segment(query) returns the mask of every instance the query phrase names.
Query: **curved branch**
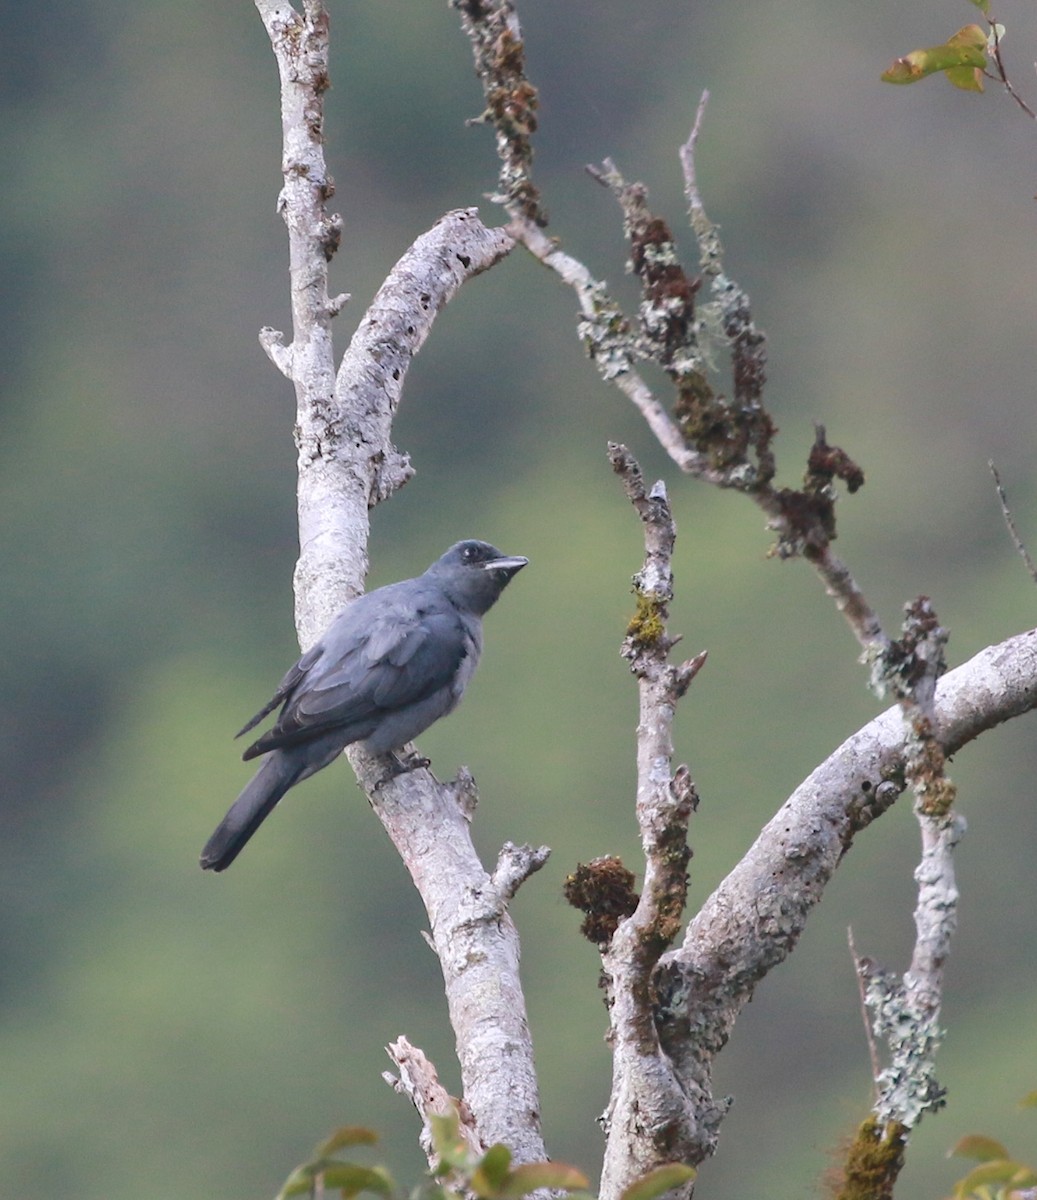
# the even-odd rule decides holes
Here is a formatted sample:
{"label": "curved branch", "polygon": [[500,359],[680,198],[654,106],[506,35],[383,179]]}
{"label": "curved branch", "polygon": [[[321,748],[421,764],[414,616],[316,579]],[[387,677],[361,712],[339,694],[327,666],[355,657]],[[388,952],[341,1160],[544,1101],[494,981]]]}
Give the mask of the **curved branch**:
{"label": "curved branch", "polygon": [[[296,389],[300,555],[295,572],[296,624],[302,648],[308,648],[347,601],[361,592],[367,570],[368,509],[397,490],[413,473],[408,460],[391,443],[391,428],[410,361],[423,343],[437,314],[465,281],[498,262],[515,244],[506,231],[486,229],[474,208],[450,212],[415,242],[391,271],[360,324],[336,372],[330,326],[345,297],[328,297],[327,267],[337,248],[342,222],[324,207],[333,190],[322,151],[323,93],[327,86],[328,16],[324,0],[304,0],[302,13],[281,0],[255,0],[274,49],[281,79],[284,184],[278,205],[289,231],[294,339],[289,347],[275,330],[264,330],[260,342],[277,367],[291,377]],[[434,945],[442,963],[467,1102],[483,1144],[506,1142],[518,1163],[544,1160],[532,1048],[518,976],[519,940],[505,906],[522,881],[545,862],[548,851],[505,847],[493,877],[483,869],[469,837],[475,785],[467,774],[454,785],[443,785],[423,769],[386,781],[383,763],[352,747],[348,753],[361,783],[409,869],[429,913]]]}
{"label": "curved branch", "polygon": [[355,332],[336,375],[330,402],[316,392],[300,416],[298,430],[300,555],[295,572],[296,620],[303,646],[310,645],[347,601],[359,593],[367,571],[368,510],[400,488],[414,473],[407,456],[398,452],[390,437],[410,362],[424,343],[436,317],[466,281],[497,264],[515,244],[504,230],[485,227],[474,207],[446,213],[430,230],[418,237],[390,271]]}
{"label": "curved branch", "polygon": [[[704,1158],[712,1152],[724,1108],[711,1099],[712,1062],[758,982],[792,951],[810,913],[857,833],[890,807],[903,789],[909,732],[897,707],[887,710],[846,741],[798,787],[690,923],[681,947],[664,956],[656,973],[661,1036],[689,1093],[700,1094],[706,1115],[703,1125],[710,1133],[700,1149]],[[1037,630],[1030,630],[986,649],[938,681],[935,702],[936,736],[949,756],[983,732],[1037,707]]]}

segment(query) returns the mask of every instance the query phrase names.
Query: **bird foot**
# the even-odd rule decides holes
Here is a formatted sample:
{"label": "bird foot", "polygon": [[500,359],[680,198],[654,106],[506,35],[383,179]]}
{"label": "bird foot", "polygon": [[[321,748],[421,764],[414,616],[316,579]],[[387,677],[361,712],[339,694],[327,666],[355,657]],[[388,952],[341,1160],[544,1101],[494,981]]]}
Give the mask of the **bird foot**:
{"label": "bird foot", "polygon": [[378,781],[376,787],[381,788],[396,778],[415,770],[426,768],[430,765],[430,760],[426,757],[417,752],[403,753],[390,752],[382,758],[387,768],[385,773]]}
{"label": "bird foot", "polygon": [[416,751],[406,754],[399,755],[394,752],[391,757],[397,769],[396,774],[407,773],[414,770],[430,767],[430,759]]}

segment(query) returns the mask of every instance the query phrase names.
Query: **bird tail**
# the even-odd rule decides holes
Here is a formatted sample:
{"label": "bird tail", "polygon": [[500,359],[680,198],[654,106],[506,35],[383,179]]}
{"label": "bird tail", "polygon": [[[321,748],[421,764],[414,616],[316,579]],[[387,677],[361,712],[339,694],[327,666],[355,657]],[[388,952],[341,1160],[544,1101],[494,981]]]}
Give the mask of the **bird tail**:
{"label": "bird tail", "polygon": [[269,754],[207,842],[201,853],[200,864],[203,869],[219,872],[228,868],[282,797],[300,778],[303,766],[292,757],[278,749]]}

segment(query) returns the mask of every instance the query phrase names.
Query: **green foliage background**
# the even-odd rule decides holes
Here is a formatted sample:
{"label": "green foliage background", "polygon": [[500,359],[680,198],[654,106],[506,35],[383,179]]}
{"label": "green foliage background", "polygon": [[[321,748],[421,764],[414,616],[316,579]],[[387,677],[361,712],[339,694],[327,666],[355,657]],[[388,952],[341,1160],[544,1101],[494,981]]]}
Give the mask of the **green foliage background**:
{"label": "green foliage background", "polygon": [[[292,795],[226,877],[202,876],[196,852],[248,775],[230,738],[294,657],[290,586],[294,553],[292,395],[255,343],[261,324],[288,326],[285,234],[274,212],[280,152],[275,63],[250,2],[44,0],[0,3],[5,184],[0,195],[4,375],[0,450],[3,794],[0,857],[0,1187],[6,1196],[117,1200],[270,1196],[313,1143],[344,1121],[381,1127],[398,1178],[420,1170],[413,1117],[379,1080],[385,1043],[403,1031],[457,1084],[435,962],[419,936],[424,914],[345,767],[331,769]],[[816,419],[867,468],[868,487],[841,507],[840,548],[891,627],[906,599],[927,592],[951,631],[953,661],[1033,623],[1034,593],[1004,534],[985,461],[996,459],[1031,545],[1037,540],[1033,455],[1037,366],[1033,127],[997,92],[969,97],[935,80],[907,92],[877,82],[895,54],[939,40],[971,16],[943,3],[681,5],[666,0],[527,0],[520,8],[543,111],[536,168],[558,236],[631,303],[617,210],[581,167],[610,154],[679,227],[683,205],[677,154],[703,86],[713,91],[698,162],[705,199],[770,339],[770,390],[785,481],[797,481]],[[503,838],[551,844],[555,855],[515,901],[551,1151],[594,1172],[609,1072],[595,956],[559,895],[566,870],[603,852],[638,861],[631,800],[635,688],[617,654],[641,551],[638,526],[604,460],[605,440],[626,439],[651,475],[667,478],[681,530],[674,628],[712,655],[679,716],[679,745],[704,798],[693,828],[692,898],[702,900],[800,778],[874,712],[850,636],[804,565],[770,562],[756,510],[677,476],[619,395],[600,385],[575,340],[572,294],[518,253],[462,293],[413,367],[396,435],[420,473],[373,521],[372,585],[417,572],[457,537],[482,536],[532,559],[489,622],[485,663],[460,713],[421,740],[441,778],[468,762],[482,786],[476,838],[490,861]],[[868,1104],[868,1066],[845,930],[851,922],[861,951],[902,968],[909,952],[916,833],[905,807],[861,837],[790,962],[763,983],[723,1057],[720,1083],[737,1101],[699,1186],[711,1197],[811,1195],[834,1145]],[[444,209],[479,203],[496,176],[489,133],[463,125],[481,106],[466,47],[444,2],[332,3],[334,43],[328,150],[346,230],[332,283],[356,297],[340,320],[341,346],[389,265]],[[957,1172],[941,1156],[961,1132],[982,1127],[1025,1147],[1033,1121],[1003,1114],[1034,1082],[1034,722],[1024,719],[963,753],[953,767],[972,829],[960,852],[962,926],[948,974],[947,1114],[919,1130],[899,1194],[908,1200],[942,1195]],[[1037,16],[1018,0],[998,11],[1021,87],[1037,43]]]}

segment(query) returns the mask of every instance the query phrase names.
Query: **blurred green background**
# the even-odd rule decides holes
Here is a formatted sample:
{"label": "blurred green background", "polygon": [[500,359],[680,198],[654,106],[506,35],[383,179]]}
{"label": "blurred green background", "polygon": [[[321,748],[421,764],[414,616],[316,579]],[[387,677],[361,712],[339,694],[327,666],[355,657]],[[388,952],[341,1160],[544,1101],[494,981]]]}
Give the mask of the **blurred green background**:
{"label": "blurred green background", "polygon": [[[275,211],[280,154],[276,69],[250,2],[38,0],[32,11],[6,0],[2,36],[3,439],[0,443],[3,800],[0,848],[0,1192],[13,1197],[112,1200],[264,1197],[338,1123],[367,1122],[387,1136],[382,1156],[408,1183],[420,1172],[415,1116],[380,1080],[386,1042],[404,1032],[458,1085],[435,962],[420,936],[424,917],[382,832],[342,765],[295,791],[227,876],[202,875],[196,853],[249,774],[230,738],[293,660],[294,463],[292,394],[255,342],[260,325],[288,326],[285,234]],[[1034,590],[1005,536],[986,463],[999,463],[1023,530],[1037,545],[1034,384],[1037,368],[1034,127],[1000,92],[965,96],[940,79],[898,90],[877,80],[894,55],[943,39],[975,14],[968,4],[676,3],[672,0],[526,0],[520,8],[543,111],[536,168],[557,235],[632,306],[617,208],[581,168],[610,154],[679,228],[684,206],[677,154],[703,86],[713,93],[698,157],[703,195],[770,340],[770,393],[784,482],[797,483],[816,419],[867,468],[868,487],[840,507],[840,548],[891,628],[905,600],[927,592],[952,633],[952,661],[1033,624]],[[551,844],[554,857],[515,900],[551,1153],[595,1171],[609,1072],[595,955],[559,894],[567,870],[603,852],[638,862],[632,804],[635,689],[617,653],[641,552],[639,527],[604,459],[606,439],[627,440],[650,476],[667,478],[680,529],[673,627],[711,658],[678,716],[679,749],[703,795],[693,830],[692,896],[700,903],[799,779],[874,712],[851,636],[805,565],[767,560],[768,538],[753,507],[677,476],[619,394],[600,384],[574,336],[574,296],[519,252],[462,291],[412,368],[396,433],[419,475],[373,518],[371,585],[418,572],[457,537],[482,536],[532,561],[488,620],[485,662],[460,712],[420,740],[441,778],[469,763],[482,789],[475,837],[488,862],[504,838]],[[840,1138],[866,1110],[870,1076],[845,928],[863,952],[902,970],[909,957],[916,833],[906,804],[861,836],[792,958],[761,985],[722,1059],[718,1084],[737,1098],[701,1190],[712,1198],[812,1196]],[[392,261],[447,208],[485,203],[497,175],[490,132],[463,124],[482,107],[467,47],[445,2],[331,3],[334,42],[327,145],[346,231],[331,283],[355,297],[337,325],[341,348]],[[1037,1134],[1013,1101],[1037,1085],[1033,718],[970,746],[953,766],[971,831],[960,850],[961,928],[947,976],[946,1113],[918,1131],[898,1195],[910,1200],[944,1195],[956,1171],[943,1152],[961,1133],[984,1128],[1032,1156]],[[1037,13],[1017,0],[999,5],[1010,69],[1032,101]]]}

